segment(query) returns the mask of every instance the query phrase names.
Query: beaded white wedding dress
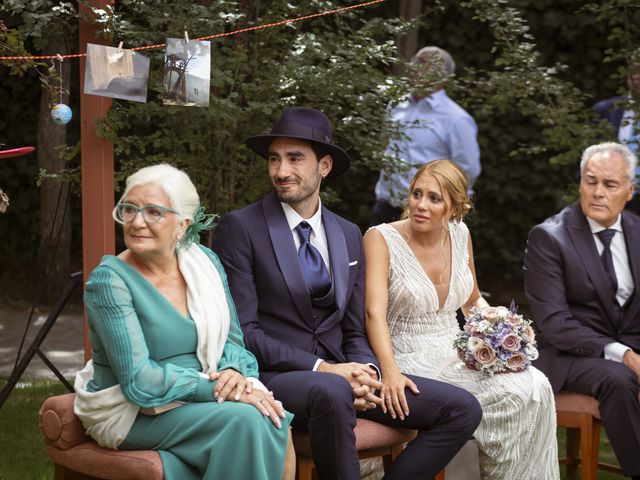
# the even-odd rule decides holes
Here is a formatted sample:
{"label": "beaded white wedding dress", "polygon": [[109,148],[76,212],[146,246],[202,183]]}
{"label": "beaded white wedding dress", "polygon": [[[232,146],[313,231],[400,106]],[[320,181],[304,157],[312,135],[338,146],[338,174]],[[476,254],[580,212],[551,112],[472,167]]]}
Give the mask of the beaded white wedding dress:
{"label": "beaded white wedding dress", "polygon": [[452,273],[447,298],[441,308],[435,287],[399,231],[393,226],[385,224],[375,227],[383,236],[388,246],[390,259],[388,312],[387,316],[395,358],[401,372],[435,379],[459,386],[473,393],[482,405],[483,419],[473,436],[480,450],[480,471],[484,480],[552,480],[560,478],[557,451],[554,395],[545,375],[533,367],[518,373],[497,374],[492,377],[484,377],[478,372],[467,368],[457,357],[452,344],[459,329],[455,312],[469,297],[473,288],[473,278],[469,266],[468,242],[469,234],[466,224],[450,222],[449,227],[451,242]]}

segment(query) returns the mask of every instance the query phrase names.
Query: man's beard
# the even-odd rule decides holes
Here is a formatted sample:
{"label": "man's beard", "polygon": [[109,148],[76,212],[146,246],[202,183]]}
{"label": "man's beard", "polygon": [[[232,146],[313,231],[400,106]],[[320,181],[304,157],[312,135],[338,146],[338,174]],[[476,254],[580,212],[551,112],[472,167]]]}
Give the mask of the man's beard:
{"label": "man's beard", "polygon": [[299,188],[295,191],[287,191],[279,190],[276,181],[275,189],[277,197],[281,202],[289,204],[297,204],[311,197],[317,189],[321,181],[322,177],[318,174],[312,179],[312,183],[305,183],[297,179]]}

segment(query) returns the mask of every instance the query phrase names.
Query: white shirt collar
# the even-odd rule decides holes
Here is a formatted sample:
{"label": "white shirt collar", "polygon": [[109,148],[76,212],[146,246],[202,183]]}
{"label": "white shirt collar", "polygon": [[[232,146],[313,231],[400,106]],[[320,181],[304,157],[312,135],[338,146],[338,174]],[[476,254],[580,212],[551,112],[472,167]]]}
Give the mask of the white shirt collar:
{"label": "white shirt collar", "polygon": [[[604,227],[594,220],[587,216],[587,220],[589,224],[592,234],[595,234],[605,229],[608,227]],[[608,228],[615,230],[619,232],[623,232],[621,221],[621,214],[619,214],[614,224],[609,227]]]}
{"label": "white shirt collar", "polygon": [[318,208],[316,212],[313,216],[308,219],[305,219],[298,214],[289,204],[281,202],[282,207],[290,229],[292,232],[300,222],[305,221],[310,225],[312,229],[315,233],[319,232],[322,222],[322,216],[321,212],[322,208],[321,200],[317,199],[319,200]]}
{"label": "white shirt collar", "polygon": [[411,95],[407,98],[408,102],[407,105],[417,105],[422,103],[426,103],[428,105],[433,108],[441,102],[446,97],[446,93],[444,89],[440,89],[427,96],[421,98],[418,101],[415,96]]}

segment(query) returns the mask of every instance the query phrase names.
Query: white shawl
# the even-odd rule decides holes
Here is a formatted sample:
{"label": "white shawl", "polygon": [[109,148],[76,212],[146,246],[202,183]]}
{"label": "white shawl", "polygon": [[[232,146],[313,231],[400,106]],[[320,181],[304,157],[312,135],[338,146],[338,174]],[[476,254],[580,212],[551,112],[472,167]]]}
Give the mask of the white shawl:
{"label": "white shawl", "polygon": [[[191,244],[187,248],[178,250],[178,259],[179,267],[187,285],[187,296],[188,310],[195,324],[198,338],[196,355],[203,368],[203,375],[216,372],[229,331],[230,321],[230,311],[221,277],[209,258],[197,244]],[[86,391],[86,385],[93,376],[93,363],[90,359],[85,368],[77,374],[74,386],[76,393],[74,412],[80,419],[88,434],[101,446],[116,449],[127,436],[136,418],[140,407],[131,403],[125,398],[119,384],[96,392]]]}

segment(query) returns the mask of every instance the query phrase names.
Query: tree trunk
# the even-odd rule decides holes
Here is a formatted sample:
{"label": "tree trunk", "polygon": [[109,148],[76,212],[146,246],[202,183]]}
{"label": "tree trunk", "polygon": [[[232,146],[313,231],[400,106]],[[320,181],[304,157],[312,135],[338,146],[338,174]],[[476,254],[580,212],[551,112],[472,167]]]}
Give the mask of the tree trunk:
{"label": "tree trunk", "polygon": [[[40,273],[44,267],[44,278],[39,278],[38,282],[46,282],[42,299],[46,301],[56,299],[66,282],[69,271],[71,240],[71,228],[69,206],[69,184],[57,180],[45,179],[40,186],[40,211],[38,261]],[[50,93],[43,88],[41,92],[37,133],[37,156],[39,168],[55,174],[64,168],[64,161],[60,159],[56,147],[66,144],[67,126],[56,125],[52,120],[50,113]],[[65,43],[62,36],[51,37],[46,50],[47,54],[66,53]],[[70,84],[70,70],[73,64],[69,61],[62,61],[63,86],[68,89]],[[62,103],[68,103],[68,94],[63,94]],[[60,65],[56,60],[56,69]],[[60,102],[59,97],[54,103]]]}
{"label": "tree trunk", "polygon": [[[419,26],[416,26],[406,34],[396,40],[400,56],[406,60],[409,60],[416,52],[419,48],[418,44],[419,32]],[[414,19],[420,15],[422,8],[422,0],[400,0],[399,9],[399,14],[401,18],[408,19]]]}

